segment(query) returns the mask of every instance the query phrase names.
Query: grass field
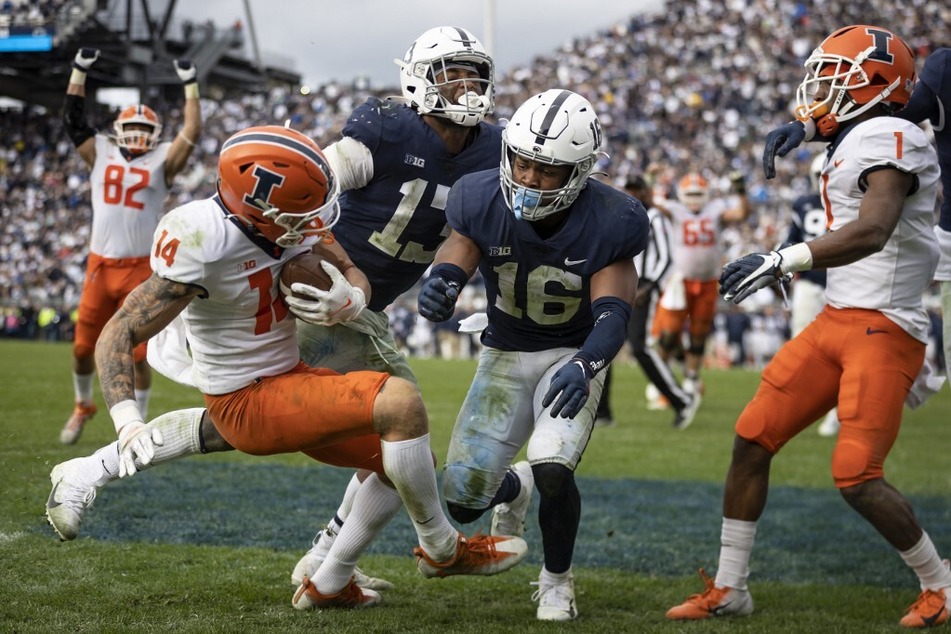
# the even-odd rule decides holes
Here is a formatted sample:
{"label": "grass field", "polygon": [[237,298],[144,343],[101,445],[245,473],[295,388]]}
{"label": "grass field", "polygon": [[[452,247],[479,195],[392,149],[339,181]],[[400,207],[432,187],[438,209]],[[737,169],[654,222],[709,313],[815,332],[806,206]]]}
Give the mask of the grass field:
{"label": "grass field", "polygon": [[[234,632],[328,630],[336,632],[766,632],[893,632],[904,609],[917,597],[917,582],[895,553],[843,503],[831,485],[829,462],[833,443],[810,430],[792,442],[774,462],[770,501],[758,531],[751,582],[757,612],[747,618],[672,624],[663,618],[667,608],[702,588],[696,571],[701,565],[714,572],[718,547],[722,482],[729,461],[733,421],[755,389],[759,376],[750,372],[707,372],[707,397],[693,426],[679,433],[670,428],[671,413],[645,410],[643,376],[635,366],[617,365],[612,396],[617,426],[597,429],[578,472],[583,501],[583,523],[576,550],[575,571],[580,619],[566,625],[537,623],[530,599],[541,562],[540,533],[531,512],[528,524],[529,560],[506,574],[488,578],[422,579],[409,553],[416,540],[402,512],[360,562],[364,570],[397,583],[381,607],[363,611],[298,612],[291,608],[290,572],[315,532],[333,513],[350,473],[318,465],[300,455],[255,458],[234,453],[192,457],[104,487],[85,520],[81,537],[61,544],[45,521],[44,504],[50,489],[49,470],[58,462],[91,452],[115,438],[103,406],[76,447],[58,444],[59,429],[71,410],[70,351],[67,345],[0,341],[0,483],[0,632],[108,632],[141,631]],[[906,412],[903,430],[886,466],[889,480],[909,496],[943,556],[951,555],[951,472],[946,452],[951,443],[951,392],[947,387],[921,410]],[[434,452],[443,459],[452,423],[474,370],[474,362],[414,361],[430,412]],[[152,413],[201,404],[197,394],[158,377],[153,392]]]}

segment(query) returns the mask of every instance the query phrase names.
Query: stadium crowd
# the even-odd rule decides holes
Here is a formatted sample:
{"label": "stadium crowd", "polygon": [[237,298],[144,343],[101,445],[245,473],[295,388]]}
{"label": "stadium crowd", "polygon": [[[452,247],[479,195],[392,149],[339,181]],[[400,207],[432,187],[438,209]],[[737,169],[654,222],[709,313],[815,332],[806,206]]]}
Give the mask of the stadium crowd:
{"label": "stadium crowd", "polygon": [[[669,0],[662,12],[637,15],[604,31],[580,37],[497,78],[495,118],[506,119],[527,96],[557,85],[573,89],[594,103],[607,135],[607,154],[599,168],[618,184],[631,174],[653,171],[662,194],[668,194],[679,176],[691,170],[705,174],[714,190],[728,192],[730,172],[743,173],[754,212],[746,223],[723,231],[727,257],[773,248],[784,236],[793,199],[808,188],[808,166],[819,147],[807,144],[778,164],[779,177],[767,184],[759,164],[766,132],[790,118],[790,104],[802,75],[801,66],[815,42],[840,25],[886,21],[914,47],[920,63],[939,42],[939,25],[951,22],[951,6],[924,0],[860,1],[843,4],[789,0]],[[58,112],[28,108],[0,110],[0,125],[5,137],[0,153],[0,305],[3,315],[0,336],[67,338],[82,284],[91,217],[87,171],[68,140]],[[184,173],[177,178],[167,207],[214,193],[216,157],[222,142],[241,127],[287,121],[323,146],[337,137],[349,113],[369,96],[394,96],[400,89],[373,90],[331,83],[304,95],[282,88],[225,100],[202,99],[204,133]],[[722,365],[762,364],[789,334],[783,311],[769,309],[760,301],[744,311],[722,311],[710,356]],[[410,350],[422,354],[458,349],[457,341],[439,346],[440,334],[424,331],[430,324],[414,318],[415,305],[397,303],[395,325]],[[178,106],[151,102],[168,130],[180,129],[181,113]],[[103,107],[89,113],[93,126],[105,130],[116,114]],[[461,348],[471,354],[475,348],[467,339]],[[45,311],[48,320],[42,328],[38,317]],[[466,308],[477,310],[477,294]]]}

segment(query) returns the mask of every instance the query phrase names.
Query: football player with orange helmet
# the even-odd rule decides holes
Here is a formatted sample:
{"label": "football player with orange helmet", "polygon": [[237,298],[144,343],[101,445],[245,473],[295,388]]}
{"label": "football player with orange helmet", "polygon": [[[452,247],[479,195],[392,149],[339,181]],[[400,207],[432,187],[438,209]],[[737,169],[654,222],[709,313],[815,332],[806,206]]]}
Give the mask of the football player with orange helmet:
{"label": "football player with orange helmet", "polygon": [[742,175],[737,173],[730,176],[732,195],[711,197],[711,182],[698,172],[689,172],[678,181],[676,201],[655,201],[655,205],[671,222],[672,273],[668,279],[657,307],[652,328],[662,358],[666,361],[681,352],[684,328],[688,328],[689,344],[684,352],[684,372],[683,389],[692,397],[694,409],[698,407],[703,394],[703,385],[700,377],[707,340],[712,331],[717,302],[717,277],[723,254],[719,236],[723,225],[742,222],[749,216],[751,209]]}
{"label": "football player with orange helmet", "polygon": [[805,63],[807,73],[798,91],[798,116],[815,126],[830,143],[821,173],[821,199],[829,232],[770,252],[749,254],[725,265],[720,280],[722,296],[735,303],[800,271],[827,268],[826,306],[803,331],[786,343],[764,369],[759,388],[736,422],[732,458],[723,495],[720,558],[715,580],[704,576],[706,589],[667,611],[668,618],[677,620],[751,614],[754,606],[747,583],[757,524],[766,506],[772,459],[790,441],[838,403],[840,428],[830,466],[834,481],[843,499],[878,531],[918,577],[921,593],[899,622],[903,627],[922,628],[946,623],[951,615],[951,571],[918,521],[908,500],[885,478],[884,463],[900,431],[904,404],[919,405],[928,394],[915,377],[927,377],[924,362],[930,322],[921,300],[938,264],[939,246],[932,228],[939,181],[938,157],[923,129],[892,114],[909,100],[915,77],[912,50],[893,31],[873,25],[853,25],[834,32],[819,45]]}
{"label": "football player with orange helmet", "polygon": [[[83,161],[90,167],[92,226],[85,280],[80,301],[73,348],[73,381],[75,406],[60,435],[61,443],[72,444],[77,441],[86,423],[97,412],[93,399],[94,349],[102,328],[122,303],[127,294],[151,274],[148,259],[153,233],[164,211],[164,201],[174,177],[182,171],[200,135],[202,128],[196,67],[188,60],[174,60],[175,69],[185,87],[184,127],[172,142],[160,142],[162,126],[156,113],[148,106],[137,104],[123,109],[115,121],[113,138],[95,131],[85,119],[86,76],[101,54],[97,49],[81,48],[75,56],[63,113],[65,128]],[[136,397],[143,412],[147,411],[151,384],[151,369],[145,360],[146,350],[144,343],[136,349]]]}
{"label": "football player with orange helmet", "polygon": [[[411,381],[376,371],[342,373],[303,364],[297,344],[296,321],[279,293],[281,266],[290,259],[313,248],[325,249],[340,266],[333,267],[353,309],[343,320],[357,319],[371,293],[368,281],[329,234],[338,216],[338,181],[319,146],[301,133],[274,125],[244,129],[227,140],[220,151],[218,195],[182,205],[165,215],[156,230],[150,260],[153,274],[131,293],[103,331],[95,352],[104,394],[119,440],[87,458],[80,458],[54,467],[48,517],[63,539],[72,539],[80,526],[71,507],[66,472],[77,469],[96,469],[96,487],[150,465],[193,453],[236,449],[254,455],[301,452],[324,463],[373,471],[368,480],[388,477],[417,529],[421,552],[432,565],[432,576],[495,574],[516,565],[528,552],[521,538],[483,536],[465,537],[453,527],[440,507],[425,408],[417,386]],[[188,360],[190,382],[203,393],[206,407],[170,412],[147,424],[132,391],[132,347],[163,331],[177,319],[188,335],[188,348],[177,355]],[[381,595],[355,585],[352,564],[325,583],[339,586],[333,593],[322,592],[306,578],[292,600],[295,607],[363,607],[379,603]]]}

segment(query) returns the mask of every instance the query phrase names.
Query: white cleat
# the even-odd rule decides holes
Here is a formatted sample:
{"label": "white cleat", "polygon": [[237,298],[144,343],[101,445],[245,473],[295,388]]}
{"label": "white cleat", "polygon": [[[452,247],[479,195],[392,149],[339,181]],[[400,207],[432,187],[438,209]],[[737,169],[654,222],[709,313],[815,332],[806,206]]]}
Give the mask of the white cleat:
{"label": "white cleat", "polygon": [[[326,557],[335,538],[336,534],[329,524],[313,541],[313,545],[297,563],[291,575],[291,583],[295,586],[301,586],[305,578],[313,578]],[[353,579],[357,586],[365,590],[386,591],[395,588],[394,584],[384,579],[372,577],[365,574],[359,567],[354,567]]]}
{"label": "white cleat", "polygon": [[79,534],[83,513],[92,505],[98,489],[97,483],[106,472],[99,458],[92,456],[73,459],[55,466],[50,475],[53,486],[46,505],[46,517],[62,541],[74,540]]}
{"label": "white cleat", "polygon": [[566,582],[550,584],[540,581],[531,583],[539,587],[532,596],[532,600],[538,603],[536,618],[542,621],[567,621],[575,619],[578,615],[573,584],[573,579],[570,574]]}
{"label": "white cleat", "polygon": [[534,479],[531,465],[526,461],[520,461],[509,468],[518,477],[521,483],[521,488],[519,493],[513,501],[496,505],[493,509],[490,528],[490,534],[494,536],[523,536],[525,531],[525,519],[532,500],[532,494],[534,486]]}
{"label": "white cleat", "polygon": [[832,437],[837,436],[840,428],[840,422],[837,415],[837,409],[833,408],[825,417],[818,427],[818,434],[823,437]]}

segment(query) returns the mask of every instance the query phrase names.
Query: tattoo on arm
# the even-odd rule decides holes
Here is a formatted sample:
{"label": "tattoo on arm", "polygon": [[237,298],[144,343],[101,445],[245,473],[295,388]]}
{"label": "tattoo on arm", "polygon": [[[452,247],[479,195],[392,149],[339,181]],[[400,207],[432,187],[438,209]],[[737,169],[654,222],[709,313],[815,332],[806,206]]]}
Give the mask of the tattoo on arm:
{"label": "tattoo on arm", "polygon": [[134,369],[133,350],[136,345],[147,340],[165,328],[188,304],[193,299],[204,292],[198,287],[169,281],[154,274],[127,296],[122,306],[104,327],[96,346],[96,362],[104,399],[110,408],[118,402],[134,399]]}

